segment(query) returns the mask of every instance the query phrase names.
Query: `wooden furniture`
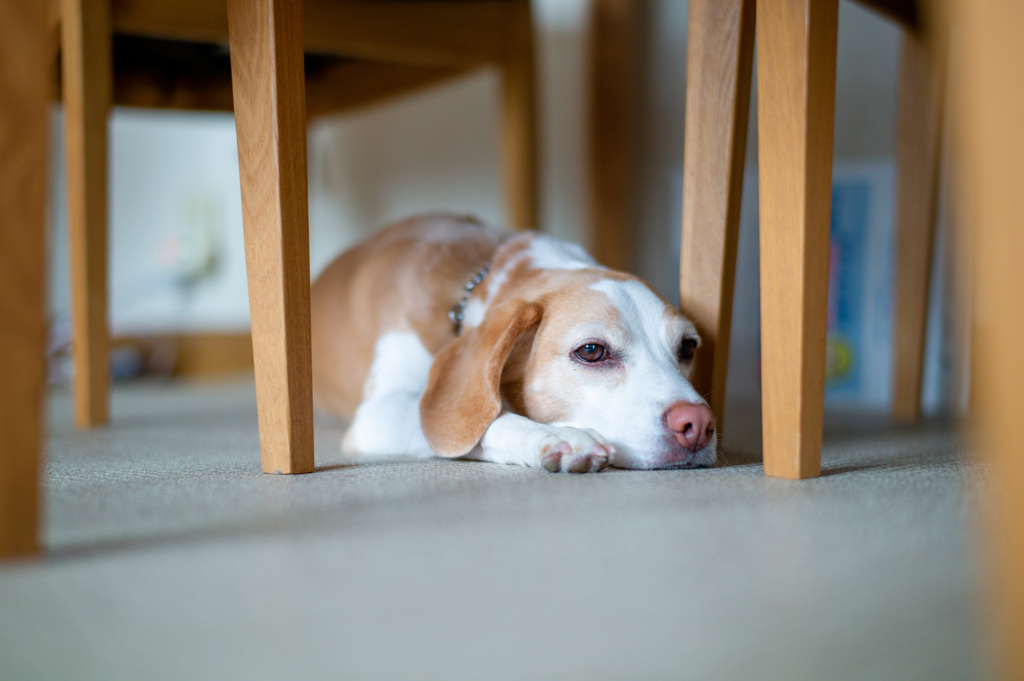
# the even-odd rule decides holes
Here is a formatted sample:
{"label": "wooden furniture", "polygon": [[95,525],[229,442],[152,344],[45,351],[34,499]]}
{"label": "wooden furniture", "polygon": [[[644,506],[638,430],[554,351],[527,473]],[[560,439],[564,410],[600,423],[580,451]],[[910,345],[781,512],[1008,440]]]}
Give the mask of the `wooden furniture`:
{"label": "wooden furniture", "polygon": [[0,393],[0,557],[33,554],[38,548],[37,529],[39,514],[38,482],[43,431],[42,405],[45,376],[44,351],[45,343],[44,288],[47,107],[44,73],[51,58],[45,37],[46,7],[40,3],[0,0],[0,384],[4,385]]}
{"label": "wooden furniture", "polygon": [[[503,143],[506,187],[512,226],[535,227],[537,214],[536,141],[532,24],[528,0],[393,0],[311,0],[305,4],[287,0],[171,1],[119,2],[60,0],[56,9],[41,3],[0,0],[0,243],[0,376],[5,387],[0,403],[0,557],[38,552],[38,493],[45,336],[43,285],[47,74],[57,40],[47,40],[59,24],[68,167],[76,346],[76,421],[83,426],[106,422],[108,397],[106,308],[107,118],[112,101],[138,105],[236,110],[262,461],[265,472],[298,473],[313,470],[305,133],[307,106],[305,50],[343,59],[321,59],[310,87],[310,110],[320,113],[370,102],[489,63],[503,71]],[[209,68],[194,75],[184,70],[165,82],[145,59],[131,60],[123,71],[113,69],[111,34],[231,43],[230,77]]]}
{"label": "wooden furniture", "polygon": [[313,470],[312,384],[311,379],[308,224],[305,134],[305,103],[301,7],[298,3],[228,0],[232,76],[242,192],[242,199],[261,451],[264,473],[305,473]]}
{"label": "wooden furniture", "polygon": [[1020,264],[1024,248],[1024,178],[1024,137],[1019,122],[1024,119],[1024,46],[1018,36],[1024,21],[1024,5],[1014,0],[991,0],[980,3],[962,1],[950,4],[945,22],[958,30],[955,57],[950,60],[951,86],[955,88],[952,109],[952,131],[962,172],[955,187],[965,233],[971,236],[973,286],[972,315],[973,320],[972,365],[974,388],[972,408],[977,440],[992,466],[992,485],[982,519],[984,592],[985,640],[983,648],[992,678],[1007,681],[1024,678],[1024,648],[1020,645],[1024,626],[1024,457],[1021,450],[1021,407],[1024,403],[1024,356],[1018,347],[1024,330],[1024,267]]}
{"label": "wooden furniture", "polygon": [[645,0],[592,0],[590,12],[589,86],[589,189],[591,205],[587,219],[591,237],[591,251],[597,261],[609,267],[629,271],[633,266],[635,237],[630,228],[636,221],[635,199],[640,187],[639,143],[641,114],[639,104],[642,98],[641,78],[646,25],[649,20],[651,4]]}
{"label": "wooden furniture", "polygon": [[[505,180],[511,225],[521,228],[537,226],[536,136],[532,26],[529,0],[317,0],[297,1],[139,0],[59,0],[67,155],[74,326],[76,422],[84,427],[108,421],[107,250],[107,118],[111,104],[236,111],[263,470],[290,473],[313,470],[308,291],[309,285],[305,127],[307,116],[359,106],[485,65],[497,66],[503,74],[502,138]],[[230,66],[219,46],[230,44]]]}
{"label": "wooden furniture", "polygon": [[[690,5],[680,291],[682,308],[693,318],[705,342],[694,378],[695,388],[710,396],[713,410],[723,413],[755,23],[758,49],[763,437],[766,474],[786,478],[814,477],[819,473],[824,376],[838,0],[756,0],[703,0],[693,0]],[[868,2],[903,23],[907,30],[903,53],[898,162],[899,199],[894,354],[894,415],[907,420],[919,416],[926,313],[937,194],[942,90],[941,68],[923,33],[914,2]]]}
{"label": "wooden furniture", "polygon": [[[943,34],[955,25],[962,32],[951,67],[957,71],[953,131],[963,162],[957,193],[971,236],[973,413],[978,439],[997,471],[986,519],[985,563],[988,671],[1005,680],[1024,678],[1024,652],[1019,639],[1024,627],[1024,461],[1020,449],[1020,405],[1024,404],[1024,357],[1017,346],[1024,331],[1024,301],[1018,293],[1024,285],[1024,203],[1020,200],[1024,167],[1024,48],[1017,33],[1024,22],[1024,6],[1012,0],[981,2],[930,3],[932,25]],[[771,317],[762,360],[765,368],[765,450],[766,472],[786,478],[816,475],[820,459],[821,375],[824,364],[824,249],[827,241],[836,23],[836,0],[757,0],[762,198],[762,319]],[[730,306],[753,36],[754,0],[691,0],[690,51],[688,59],[686,197],[698,200],[684,212],[683,273],[687,272],[686,246],[709,221],[701,251],[712,245],[713,253],[703,258],[692,247],[689,265],[699,269],[694,282],[681,281],[682,295],[704,293],[719,303],[704,321],[718,345],[709,379],[721,404]],[[937,179],[943,86],[941,57],[921,33],[915,2],[868,2],[908,26],[903,51],[899,127],[899,188],[895,344],[894,416],[912,419],[919,411],[921,361]]]}

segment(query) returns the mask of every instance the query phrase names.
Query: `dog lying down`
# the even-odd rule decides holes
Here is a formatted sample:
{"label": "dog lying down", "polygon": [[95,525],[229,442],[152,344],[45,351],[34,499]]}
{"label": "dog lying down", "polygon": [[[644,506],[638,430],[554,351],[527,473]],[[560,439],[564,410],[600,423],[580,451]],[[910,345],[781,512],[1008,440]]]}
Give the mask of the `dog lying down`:
{"label": "dog lying down", "polygon": [[466,217],[434,215],[412,218],[383,229],[367,241],[340,255],[312,286],[312,338],[314,394],[317,405],[352,421],[341,445],[346,454],[436,456],[523,465],[555,472],[595,472],[610,466],[637,469],[710,467],[716,460],[716,420],[709,407],[687,379],[699,338],[692,323],[635,277],[601,267],[579,247],[533,232],[507,232]]}

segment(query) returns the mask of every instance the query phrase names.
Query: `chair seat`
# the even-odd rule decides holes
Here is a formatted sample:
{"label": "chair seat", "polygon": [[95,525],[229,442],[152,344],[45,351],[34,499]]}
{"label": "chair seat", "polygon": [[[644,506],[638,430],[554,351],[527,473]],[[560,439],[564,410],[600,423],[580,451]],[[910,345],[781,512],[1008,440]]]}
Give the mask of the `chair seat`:
{"label": "chair seat", "polygon": [[[112,36],[113,103],[117,105],[148,108],[228,112],[233,110],[230,59],[226,44],[177,40],[122,34]],[[304,61],[307,96],[307,113],[309,117],[342,112],[391,98],[465,73],[469,68],[434,67],[375,61],[335,55],[306,53]],[[60,80],[56,71],[52,88],[54,100],[62,97]]]}

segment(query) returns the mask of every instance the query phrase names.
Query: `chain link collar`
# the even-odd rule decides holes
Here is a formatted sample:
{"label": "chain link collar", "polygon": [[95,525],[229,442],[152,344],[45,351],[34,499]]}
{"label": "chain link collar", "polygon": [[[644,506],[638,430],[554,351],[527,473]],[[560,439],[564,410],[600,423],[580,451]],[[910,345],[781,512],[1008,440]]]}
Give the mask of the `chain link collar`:
{"label": "chain link collar", "polygon": [[448,318],[452,322],[456,336],[461,335],[462,323],[466,307],[473,290],[480,284],[487,275],[489,271],[490,265],[488,264],[476,273],[463,287],[464,293],[458,303],[453,306],[448,313]]}

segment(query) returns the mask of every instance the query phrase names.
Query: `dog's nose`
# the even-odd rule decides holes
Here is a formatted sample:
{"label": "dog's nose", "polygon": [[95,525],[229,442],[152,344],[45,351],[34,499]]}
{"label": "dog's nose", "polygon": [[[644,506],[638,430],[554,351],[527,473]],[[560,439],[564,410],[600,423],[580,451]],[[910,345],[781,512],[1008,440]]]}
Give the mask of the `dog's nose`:
{"label": "dog's nose", "polygon": [[680,444],[694,451],[699,451],[708,445],[714,435],[716,424],[715,416],[707,405],[684,402],[679,402],[669,407],[665,413],[666,424]]}

